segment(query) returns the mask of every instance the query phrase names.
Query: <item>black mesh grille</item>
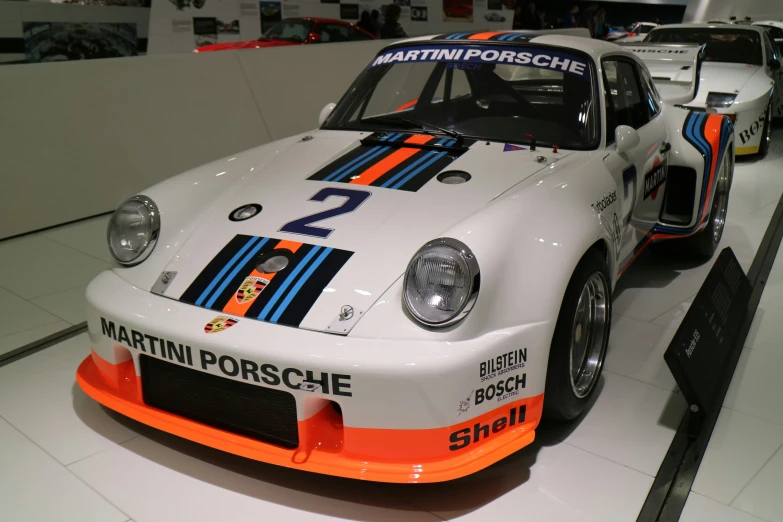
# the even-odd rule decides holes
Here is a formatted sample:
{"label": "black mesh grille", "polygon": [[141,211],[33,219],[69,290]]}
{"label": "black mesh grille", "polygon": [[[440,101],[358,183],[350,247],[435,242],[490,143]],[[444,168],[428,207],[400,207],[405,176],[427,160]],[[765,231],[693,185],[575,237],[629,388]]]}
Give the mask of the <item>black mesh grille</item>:
{"label": "black mesh grille", "polygon": [[143,399],[147,405],[217,428],[288,448],[298,448],[298,429],[295,398],[289,393],[244,383],[216,376],[142,355],[140,359]]}

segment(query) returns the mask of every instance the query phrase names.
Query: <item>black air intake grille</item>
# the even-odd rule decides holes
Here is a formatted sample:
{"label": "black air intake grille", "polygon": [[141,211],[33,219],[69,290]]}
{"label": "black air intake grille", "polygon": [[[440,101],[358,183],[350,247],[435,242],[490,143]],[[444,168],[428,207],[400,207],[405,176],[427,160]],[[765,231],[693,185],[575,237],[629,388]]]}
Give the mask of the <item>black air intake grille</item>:
{"label": "black air intake grille", "polygon": [[142,355],[140,360],[143,400],[147,405],[220,429],[288,448],[295,448],[299,446],[297,416],[295,399],[290,393],[239,382],[180,366],[151,357]]}
{"label": "black air intake grille", "polygon": [[691,221],[694,210],[694,204],[696,196],[696,183],[697,175],[695,170],[691,168],[678,166],[668,166],[665,197],[660,220],[665,224],[669,224],[679,226],[685,226]]}

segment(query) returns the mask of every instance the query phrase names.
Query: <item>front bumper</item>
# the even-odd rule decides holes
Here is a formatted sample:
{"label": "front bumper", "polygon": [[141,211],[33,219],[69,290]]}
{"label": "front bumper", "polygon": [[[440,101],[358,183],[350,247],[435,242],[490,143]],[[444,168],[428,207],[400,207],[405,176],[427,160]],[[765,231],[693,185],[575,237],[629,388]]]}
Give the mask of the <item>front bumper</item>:
{"label": "front bumper", "polygon": [[[88,287],[88,322],[93,352],[79,367],[76,380],[88,395],[108,407],[141,422],[192,441],[252,459],[303,470],[351,478],[390,482],[432,482],[449,480],[471,474],[530,444],[541,416],[545,373],[552,326],[547,323],[526,325],[459,342],[359,338],[320,333],[243,319],[227,330],[207,335],[204,328],[216,313],[155,295],[130,285],[111,271],[102,273]],[[295,397],[299,447],[288,449],[220,429],[149,406],[143,400],[139,358],[142,354],[220,377],[285,391]],[[235,373],[233,360],[239,368],[248,360],[270,369],[265,382],[255,383],[252,374]]]}

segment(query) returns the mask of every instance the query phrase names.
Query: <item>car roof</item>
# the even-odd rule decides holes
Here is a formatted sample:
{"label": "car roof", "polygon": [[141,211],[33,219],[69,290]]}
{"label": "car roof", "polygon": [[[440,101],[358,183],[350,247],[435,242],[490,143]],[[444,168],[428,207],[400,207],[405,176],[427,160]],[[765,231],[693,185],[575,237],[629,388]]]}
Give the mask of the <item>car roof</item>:
{"label": "car roof", "polygon": [[776,27],[781,28],[783,28],[783,21],[764,20],[762,21],[756,21],[752,22],[752,25],[763,25]]}
{"label": "car roof", "polygon": [[754,31],[758,33],[763,33],[764,30],[760,27],[747,24],[742,24],[718,22],[699,22],[695,23],[669,24],[653,29],[657,31],[665,29],[677,29],[690,28],[694,29],[713,28],[723,28],[735,30],[743,30]]}
{"label": "car roof", "polygon": [[505,44],[503,41],[475,38],[476,36],[487,35],[496,36],[500,34],[522,34],[528,37],[510,43],[521,46],[530,43],[566,48],[581,51],[597,59],[606,54],[610,53],[615,54],[619,53],[636,58],[634,54],[613,43],[584,36],[574,36],[570,34],[558,34],[546,31],[508,30],[510,31],[439,34],[406,39],[393,43],[388,47],[430,41],[434,43],[461,43],[467,40],[471,43],[480,44]]}

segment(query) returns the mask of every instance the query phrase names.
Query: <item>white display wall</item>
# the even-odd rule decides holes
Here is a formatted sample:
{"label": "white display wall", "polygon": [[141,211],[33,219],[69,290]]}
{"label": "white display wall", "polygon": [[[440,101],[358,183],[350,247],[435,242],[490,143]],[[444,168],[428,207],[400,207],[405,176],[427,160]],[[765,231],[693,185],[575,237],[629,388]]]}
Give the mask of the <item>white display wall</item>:
{"label": "white display wall", "polygon": [[[261,34],[261,20],[263,12],[268,18],[306,16],[340,19],[356,23],[363,11],[382,10],[383,6],[389,4],[391,0],[255,0],[157,0],[152,3],[149,33],[148,54],[160,54],[176,52],[191,52],[199,44],[248,40],[258,38]],[[400,5],[402,11],[400,22],[408,36],[416,36],[449,32],[493,30],[510,29],[513,21],[513,10],[507,8],[502,0],[393,0]],[[215,19],[218,31],[211,33],[209,29]]]}

